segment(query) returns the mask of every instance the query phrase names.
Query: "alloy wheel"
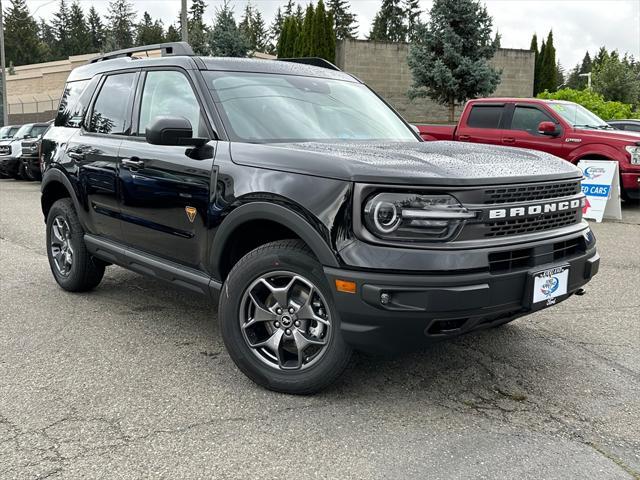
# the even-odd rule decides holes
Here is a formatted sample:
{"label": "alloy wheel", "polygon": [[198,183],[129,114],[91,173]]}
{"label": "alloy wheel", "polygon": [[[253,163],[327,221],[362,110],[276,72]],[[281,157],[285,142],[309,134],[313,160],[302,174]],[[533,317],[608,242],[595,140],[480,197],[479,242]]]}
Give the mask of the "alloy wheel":
{"label": "alloy wheel", "polygon": [[285,271],[279,271],[266,274],[255,279],[245,291],[241,300],[240,325],[243,337],[253,354],[270,367],[280,370],[299,370],[308,368],[318,362],[327,349],[332,333],[332,321],[327,302],[320,291],[311,281],[296,273]]}
{"label": "alloy wheel", "polygon": [[50,244],[51,254],[56,268],[59,273],[64,276],[68,276],[71,270],[73,263],[73,248],[71,244],[71,231],[67,220],[61,216],[57,216],[53,221],[51,228],[51,235]]}

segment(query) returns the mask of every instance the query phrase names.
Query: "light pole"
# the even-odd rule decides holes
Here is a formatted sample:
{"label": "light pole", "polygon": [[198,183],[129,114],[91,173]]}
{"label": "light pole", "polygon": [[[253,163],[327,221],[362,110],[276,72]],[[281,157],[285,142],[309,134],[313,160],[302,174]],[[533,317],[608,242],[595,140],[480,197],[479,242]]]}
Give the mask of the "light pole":
{"label": "light pole", "polygon": [[588,85],[588,89],[591,90],[592,88],[592,73],[590,72],[588,73],[579,74],[579,77],[587,77]]}
{"label": "light pole", "polygon": [[6,87],[6,66],[5,57],[4,34],[3,13],[2,0],[0,0],[0,69],[1,71],[0,76],[2,84],[2,126],[7,125],[8,121],[8,107]]}
{"label": "light pole", "polygon": [[182,6],[181,11],[181,36],[183,42],[188,42],[188,28],[187,21],[188,23],[187,16],[187,0],[182,0],[181,2]]}

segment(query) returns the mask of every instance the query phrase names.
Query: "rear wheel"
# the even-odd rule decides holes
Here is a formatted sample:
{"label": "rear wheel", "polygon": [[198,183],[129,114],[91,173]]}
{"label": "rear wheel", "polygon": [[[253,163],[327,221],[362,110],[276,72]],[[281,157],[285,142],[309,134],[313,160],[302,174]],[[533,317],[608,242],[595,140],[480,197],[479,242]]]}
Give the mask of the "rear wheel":
{"label": "rear wheel", "polygon": [[75,209],[71,200],[67,198],[55,201],[48,214],[47,219],[47,250],[50,267],[56,281],[65,291],[80,292],[91,290],[99,284],[104,274],[105,266],[101,261],[93,258],[87,250],[84,241],[84,231],[78,219]]}
{"label": "rear wheel", "polygon": [[271,390],[295,394],[310,394],[325,388],[339,376],[348,364],[352,350],[343,341],[340,330],[340,322],[331,293],[321,266],[303,242],[286,240],[267,244],[251,252],[241,259],[228,276],[222,291],[219,310],[220,324],[223,338],[230,355],[240,370],[255,382]]}

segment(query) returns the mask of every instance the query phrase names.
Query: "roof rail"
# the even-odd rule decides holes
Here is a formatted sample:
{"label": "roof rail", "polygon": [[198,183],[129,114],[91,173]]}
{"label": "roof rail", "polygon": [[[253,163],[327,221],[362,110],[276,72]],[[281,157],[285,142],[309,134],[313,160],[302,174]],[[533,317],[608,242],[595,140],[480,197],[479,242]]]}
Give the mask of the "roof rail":
{"label": "roof rail", "polygon": [[279,58],[276,60],[287,62],[304,64],[319,67],[337,71],[341,71],[337,66],[330,62],[322,58],[318,57],[305,57],[301,58]]}
{"label": "roof rail", "polygon": [[194,52],[189,44],[185,42],[170,42],[158,44],[147,45],[125,49],[110,52],[92,59],[88,63],[96,63],[102,61],[109,60],[121,57],[131,57],[136,53],[157,50],[161,50],[163,56],[193,56]]}

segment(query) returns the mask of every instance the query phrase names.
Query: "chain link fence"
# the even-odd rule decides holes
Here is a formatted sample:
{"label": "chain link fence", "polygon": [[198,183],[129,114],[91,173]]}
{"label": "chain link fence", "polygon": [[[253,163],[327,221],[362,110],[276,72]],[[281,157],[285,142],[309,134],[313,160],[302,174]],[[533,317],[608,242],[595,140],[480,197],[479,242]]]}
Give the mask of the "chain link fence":
{"label": "chain link fence", "polygon": [[40,93],[32,96],[25,95],[9,97],[8,102],[8,112],[9,124],[20,124],[32,122],[43,122],[51,120],[55,115],[58,105],[60,99],[59,95],[47,93]]}

